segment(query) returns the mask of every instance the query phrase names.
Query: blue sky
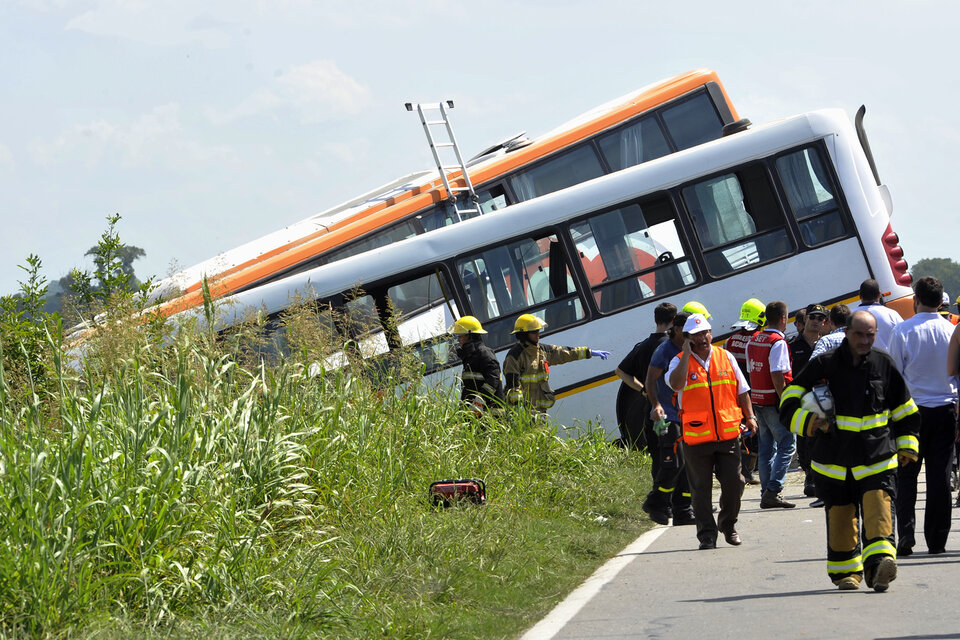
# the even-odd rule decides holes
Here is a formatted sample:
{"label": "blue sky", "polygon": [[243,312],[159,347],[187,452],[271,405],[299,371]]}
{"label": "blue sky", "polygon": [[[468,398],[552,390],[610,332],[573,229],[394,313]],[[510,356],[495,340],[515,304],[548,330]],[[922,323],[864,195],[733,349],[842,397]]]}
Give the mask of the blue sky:
{"label": "blue sky", "polygon": [[105,229],[107,215],[121,214],[120,237],[148,253],[135,264],[139,276],[162,276],[333,206],[409,172],[430,167],[431,159],[416,115],[404,111],[403,102],[457,100],[453,118],[459,142],[468,155],[521,130],[536,136],[593,107],[658,79],[701,66],[716,69],[741,114],[757,123],[817,108],[842,107],[852,117],[860,104],[867,104],[867,126],[880,174],[894,197],[894,220],[909,262],[928,257],[959,258],[960,221],[953,195],[958,165],[960,84],[955,67],[960,6],[947,2],[705,2],[661,3],[619,2],[396,0],[385,2],[71,0],[0,0],[0,293],[14,292],[27,254],[39,254],[50,280],[91,265],[81,257]]}

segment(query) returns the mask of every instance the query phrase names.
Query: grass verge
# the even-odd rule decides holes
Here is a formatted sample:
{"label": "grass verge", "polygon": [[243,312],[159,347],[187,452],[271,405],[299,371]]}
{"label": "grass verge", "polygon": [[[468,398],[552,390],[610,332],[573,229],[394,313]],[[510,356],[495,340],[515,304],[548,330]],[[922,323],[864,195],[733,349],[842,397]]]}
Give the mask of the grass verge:
{"label": "grass verge", "polygon": [[[171,348],[141,346],[106,369],[73,373],[55,359],[43,394],[17,392],[0,376],[0,522],[6,535],[0,547],[0,631],[5,637],[146,638],[512,638],[534,623],[600,565],[650,525],[639,506],[650,484],[647,458],[609,445],[599,431],[559,438],[553,426],[519,414],[502,421],[465,412],[448,390],[436,389],[401,395],[375,388],[363,377],[339,370],[310,378],[304,365],[291,362],[242,366],[239,358],[185,338]],[[488,483],[488,505],[434,509],[425,495],[431,481],[449,477],[481,477]]]}

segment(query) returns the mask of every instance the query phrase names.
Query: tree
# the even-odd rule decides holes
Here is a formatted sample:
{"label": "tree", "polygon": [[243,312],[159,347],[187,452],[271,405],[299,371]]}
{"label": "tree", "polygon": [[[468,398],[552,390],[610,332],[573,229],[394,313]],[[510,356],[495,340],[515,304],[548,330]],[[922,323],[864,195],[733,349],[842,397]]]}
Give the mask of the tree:
{"label": "tree", "polygon": [[960,293],[960,264],[949,258],[930,258],[918,260],[910,271],[915,281],[924,276],[933,276],[941,282],[945,291],[950,295],[952,303]]}

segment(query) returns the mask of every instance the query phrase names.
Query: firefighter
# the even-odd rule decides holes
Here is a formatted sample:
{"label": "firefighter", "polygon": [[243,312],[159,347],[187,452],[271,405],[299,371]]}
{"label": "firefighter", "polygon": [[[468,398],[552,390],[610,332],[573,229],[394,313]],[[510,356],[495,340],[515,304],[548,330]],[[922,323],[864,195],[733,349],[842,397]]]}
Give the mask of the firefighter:
{"label": "firefighter", "polygon": [[851,318],[840,346],[812,359],[785,390],[781,397],[780,420],[799,436],[812,439],[811,466],[815,474],[816,495],[825,502],[827,537],[827,570],[829,579],[842,590],[857,590],[862,580],[876,591],[885,591],[897,574],[895,531],[895,503],[898,466],[918,459],[919,411],[890,356],[873,347],[876,336],[876,319],[869,311],[857,310]]}
{"label": "firefighter", "polygon": [[500,366],[493,351],[484,344],[481,336],[487,333],[475,316],[464,316],[455,322],[449,331],[457,337],[456,352],[463,365],[461,400],[471,405],[478,414],[488,409],[495,409],[503,405],[504,394]]}
{"label": "firefighter", "polygon": [[[746,348],[752,336],[762,329],[765,322],[765,304],[757,298],[751,298],[742,303],[739,320],[730,327],[738,330],[727,339],[724,345],[725,349],[734,355],[743,374],[748,379]],[[747,436],[745,432],[741,437],[740,447],[741,463],[741,470],[745,483],[753,485],[761,483],[753,474],[757,464],[759,444],[757,434]]]}
{"label": "firefighter", "polygon": [[532,314],[523,314],[517,318],[512,334],[516,337],[517,343],[509,350],[505,359],[503,369],[506,381],[506,398],[509,405],[516,406],[523,404],[531,409],[535,413],[544,413],[555,404],[555,395],[549,384],[549,366],[595,357],[607,360],[610,352],[582,347],[570,348],[540,343],[540,332],[547,324]]}

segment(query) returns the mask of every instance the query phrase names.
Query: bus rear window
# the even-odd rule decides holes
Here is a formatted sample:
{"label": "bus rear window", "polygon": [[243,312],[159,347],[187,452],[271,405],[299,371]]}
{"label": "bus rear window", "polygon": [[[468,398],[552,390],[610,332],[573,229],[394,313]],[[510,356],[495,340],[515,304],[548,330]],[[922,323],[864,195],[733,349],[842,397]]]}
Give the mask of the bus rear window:
{"label": "bus rear window", "polygon": [[847,235],[847,230],[837,200],[834,195],[834,188],[818,151],[812,147],[777,158],[776,168],[794,216],[799,224],[801,236],[805,244],[810,246],[818,245]]}

